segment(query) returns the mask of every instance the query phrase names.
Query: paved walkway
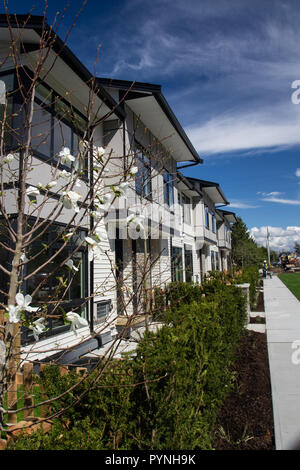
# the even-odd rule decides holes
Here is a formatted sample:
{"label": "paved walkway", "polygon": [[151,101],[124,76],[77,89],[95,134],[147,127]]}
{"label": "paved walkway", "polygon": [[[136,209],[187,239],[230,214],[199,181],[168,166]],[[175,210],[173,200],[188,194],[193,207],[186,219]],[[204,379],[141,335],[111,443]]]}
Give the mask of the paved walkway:
{"label": "paved walkway", "polygon": [[[300,303],[297,299],[277,277],[273,277],[273,279],[264,279],[264,296],[266,319],[266,325],[270,370],[271,380],[275,433],[276,447],[277,450],[288,450],[295,449],[300,450]],[[295,340],[299,342],[297,346]]]}

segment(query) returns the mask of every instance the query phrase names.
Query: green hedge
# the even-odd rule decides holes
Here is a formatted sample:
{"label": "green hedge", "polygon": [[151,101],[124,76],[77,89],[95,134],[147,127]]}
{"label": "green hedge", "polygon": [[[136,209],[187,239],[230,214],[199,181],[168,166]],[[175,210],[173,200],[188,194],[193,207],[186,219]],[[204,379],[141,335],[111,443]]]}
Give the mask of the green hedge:
{"label": "green hedge", "polygon": [[[231,382],[230,367],[243,330],[246,317],[245,301],[239,289],[233,286],[227,286],[218,279],[200,286],[174,283],[159,293],[166,324],[156,333],[147,332],[138,345],[135,356],[111,364],[104,374],[97,378],[98,370],[94,371],[86,381],[52,406],[52,411],[71,405],[73,400],[85,393],[76,406],[71,406],[57,422],[49,435],[36,434],[19,439],[11,448],[18,449],[154,449],[158,450],[183,449],[211,449],[214,426],[217,414],[230,388]],[[48,367],[43,374],[43,385],[49,396],[55,396],[79,379],[73,374],[60,377],[57,369]],[[157,315],[160,307],[156,303]]]}
{"label": "green hedge", "polygon": [[248,267],[243,270],[242,274],[236,276],[235,281],[238,283],[250,283],[249,292],[250,301],[250,305],[251,307],[255,307],[257,300],[257,288],[259,284],[259,271],[257,266],[250,266],[252,267]]}

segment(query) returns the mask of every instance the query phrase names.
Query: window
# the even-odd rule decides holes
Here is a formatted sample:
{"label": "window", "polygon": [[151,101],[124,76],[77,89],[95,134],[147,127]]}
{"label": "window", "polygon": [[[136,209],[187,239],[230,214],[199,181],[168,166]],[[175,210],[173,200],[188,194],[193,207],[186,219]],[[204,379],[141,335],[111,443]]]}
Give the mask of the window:
{"label": "window", "polygon": [[216,270],[215,259],[215,252],[213,251],[211,251],[211,270],[214,271]]}
{"label": "window", "polygon": [[210,228],[209,219],[209,210],[207,206],[205,206],[205,226],[208,230]]}
{"label": "window", "polygon": [[[25,291],[30,294],[39,286],[40,286],[34,297],[36,304],[46,304],[50,316],[52,307],[58,300],[62,299],[59,306],[48,320],[48,330],[45,335],[50,336],[61,332],[69,328],[64,325],[62,314],[62,308],[66,313],[72,310],[84,317],[87,317],[86,306],[84,299],[87,295],[87,266],[88,266],[86,249],[82,246],[72,257],[75,266],[79,268],[77,272],[72,271],[65,266],[60,267],[61,262],[67,258],[82,241],[86,234],[83,230],[77,232],[72,238],[66,247],[49,264],[48,260],[62,247],[63,243],[61,235],[64,230],[64,226],[54,223],[49,230],[42,234],[38,240],[30,245],[27,255],[27,257],[32,259],[27,265],[27,275],[33,272],[46,261],[48,264],[25,282]],[[32,340],[31,332],[27,330],[22,337],[26,341]],[[40,283],[47,277],[45,284]],[[47,276],[55,270],[54,274],[48,277]],[[67,281],[64,287],[62,281]],[[42,248],[47,249],[41,253]]]}
{"label": "window", "polygon": [[183,261],[182,248],[176,247],[172,247],[171,267],[172,275],[172,282],[183,282]]}
{"label": "window", "polygon": [[225,227],[225,237],[226,241],[230,243],[230,230],[226,225]]}
{"label": "window", "polygon": [[213,233],[216,233],[216,221],[215,214],[212,210],[211,214],[212,218],[212,229]]}
{"label": "window", "polygon": [[220,266],[219,257],[219,253],[217,252],[215,252],[215,258],[216,270],[219,271],[220,271]]}
{"label": "window", "polygon": [[152,179],[151,164],[150,155],[146,153],[145,149],[137,142],[135,142],[136,149],[137,153],[136,158],[137,156],[137,161],[138,171],[136,175],[136,190],[137,194],[143,197],[147,198],[151,198],[152,194]]}
{"label": "window", "polygon": [[111,300],[107,301],[101,301],[96,303],[96,314],[97,318],[96,319],[96,323],[100,323],[105,321],[111,309]]}
{"label": "window", "polygon": [[[13,100],[14,80],[14,73],[7,73],[0,76],[0,88],[1,92],[0,111],[0,118],[1,124],[4,120],[5,106],[6,101],[6,117],[5,126],[4,141],[5,145],[10,146],[12,145],[12,134],[10,130],[13,126],[12,124],[13,116],[12,118],[13,112]],[[1,132],[1,126],[0,129]]]}
{"label": "window", "polygon": [[187,224],[191,224],[191,201],[189,197],[184,194],[182,194],[181,197],[182,197],[183,213],[183,222]]}
{"label": "window", "polygon": [[188,245],[184,245],[185,265],[185,278],[186,282],[192,282],[193,280],[193,256],[192,247]]}
{"label": "window", "polygon": [[[78,142],[84,132],[86,125],[85,118],[72,108],[73,107],[42,83],[39,83],[36,87],[36,91],[32,124],[32,148],[38,156],[44,159],[51,160],[55,159],[63,147],[68,147],[72,155],[76,156],[78,149]],[[86,155],[85,161],[77,162],[77,170],[87,172],[88,164]],[[67,169],[71,170],[73,164],[64,162],[63,166]]]}
{"label": "window", "polygon": [[164,194],[164,203],[171,207],[174,205],[174,182],[173,175],[172,175],[166,170],[165,169],[163,174]]}

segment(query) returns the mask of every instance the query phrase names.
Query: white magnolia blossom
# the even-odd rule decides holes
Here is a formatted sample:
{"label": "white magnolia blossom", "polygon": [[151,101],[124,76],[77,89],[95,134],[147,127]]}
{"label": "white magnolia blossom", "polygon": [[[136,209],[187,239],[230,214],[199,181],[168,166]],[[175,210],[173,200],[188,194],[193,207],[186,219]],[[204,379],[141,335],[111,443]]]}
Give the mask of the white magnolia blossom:
{"label": "white magnolia blossom", "polygon": [[107,241],[108,239],[107,231],[102,227],[100,226],[95,228],[95,233],[98,239],[102,241]]}
{"label": "white magnolia blossom", "polygon": [[75,178],[76,178],[75,185],[75,187],[81,187],[81,185],[78,179],[78,178],[71,173],[65,170],[63,170],[58,172],[58,178],[65,179],[67,183],[70,183]]}
{"label": "white magnolia blossom", "polygon": [[94,155],[99,158],[101,158],[105,153],[105,149],[102,147],[98,147],[94,148]]}
{"label": "white magnolia blossom", "polygon": [[97,222],[103,217],[103,213],[99,211],[91,211],[90,214],[90,216],[94,218],[96,221]]}
{"label": "white magnolia blossom", "polygon": [[4,164],[5,164],[9,163],[15,159],[17,155],[16,154],[12,154],[10,152],[7,156],[3,157],[2,162]]}
{"label": "white magnolia blossom", "polygon": [[70,259],[64,264],[68,267],[69,267],[70,270],[75,270],[73,271],[77,272],[79,271],[79,267],[78,269],[74,264],[73,260],[71,259]]}
{"label": "white magnolia blossom", "polygon": [[88,150],[89,146],[89,142],[87,141],[80,140],[79,143],[78,148],[80,152],[80,153],[84,153]]}
{"label": "white magnolia blossom", "polygon": [[131,168],[130,171],[130,175],[133,176],[137,173],[138,173],[139,170],[137,166],[135,166]]}
{"label": "white magnolia blossom", "polygon": [[116,185],[115,190],[120,193],[120,196],[123,196],[125,199],[127,196],[127,195],[129,187],[129,183],[128,182],[124,182],[117,186]]}
{"label": "white magnolia blossom", "polygon": [[68,320],[71,324],[71,329],[77,336],[76,328],[79,328],[84,326],[88,326],[88,324],[87,320],[83,318],[78,314],[74,312],[71,311],[66,314],[67,321]]}
{"label": "white magnolia blossom", "polygon": [[5,105],[6,103],[6,85],[4,81],[2,80],[0,80],[0,103],[1,105]]}
{"label": "white magnolia blossom", "polygon": [[99,202],[95,204],[98,210],[102,210],[105,212],[109,209],[110,203],[111,205],[112,196],[109,192],[105,195],[97,196],[97,198]]}
{"label": "white magnolia blossom", "polygon": [[88,255],[89,261],[92,261],[94,259],[101,259],[101,255],[102,255],[104,251],[100,245],[100,244],[99,240],[96,240],[90,237],[85,237],[85,241],[87,242],[88,246]]}
{"label": "white magnolia blossom", "polygon": [[63,147],[62,151],[59,154],[60,159],[61,157],[61,162],[66,164],[71,163],[75,161],[75,157],[70,154],[70,149],[67,147]]}
{"label": "white magnolia blossom", "polygon": [[64,233],[64,238],[68,239],[72,238],[72,236],[76,233],[73,231],[71,231],[69,232],[65,234]]}
{"label": "white magnolia blossom", "polygon": [[23,252],[20,257],[21,262],[25,263],[25,262],[29,261],[25,253]]}
{"label": "white magnolia blossom", "polygon": [[33,298],[29,295],[24,296],[23,294],[19,293],[16,296],[16,304],[18,305],[8,305],[9,322],[14,323],[18,323],[20,320],[20,316],[21,312],[26,311],[31,313],[35,312],[40,308],[36,307],[31,307],[30,304]]}
{"label": "white magnolia blossom", "polygon": [[40,193],[40,192],[38,188],[31,186],[29,186],[26,190],[26,192],[27,196],[31,197],[35,197],[41,194]]}
{"label": "white magnolia blossom", "polygon": [[46,186],[47,189],[50,189],[56,186],[57,186],[57,182],[55,181],[50,181]]}
{"label": "white magnolia blossom", "polygon": [[43,317],[36,320],[28,327],[33,331],[33,335],[36,341],[40,340],[39,339],[39,334],[43,333],[46,329],[46,326],[44,325],[44,321],[47,320]]}
{"label": "white magnolia blossom", "polygon": [[32,297],[29,295],[27,294],[24,298],[24,295],[20,293],[19,292],[16,296],[16,302],[20,310],[24,310],[30,312],[35,312],[40,308],[36,307],[31,307],[30,304],[32,301]]}
{"label": "white magnolia blossom", "polygon": [[0,365],[4,365],[6,360],[6,347],[4,341],[0,340]]}
{"label": "white magnolia blossom", "polygon": [[79,208],[77,204],[77,203],[82,196],[78,193],[74,191],[69,191],[67,192],[63,192],[62,200],[63,204],[66,209],[71,209],[75,210],[75,212],[79,213]]}
{"label": "white magnolia blossom", "polygon": [[20,320],[20,314],[21,312],[18,306],[12,305],[8,305],[8,308],[7,308],[9,316],[9,322],[12,323],[18,323]]}
{"label": "white magnolia blossom", "polygon": [[56,186],[57,184],[57,182],[56,181],[52,181],[50,182],[44,186],[42,183],[38,183],[37,186],[38,189],[41,190],[45,190],[50,189]]}

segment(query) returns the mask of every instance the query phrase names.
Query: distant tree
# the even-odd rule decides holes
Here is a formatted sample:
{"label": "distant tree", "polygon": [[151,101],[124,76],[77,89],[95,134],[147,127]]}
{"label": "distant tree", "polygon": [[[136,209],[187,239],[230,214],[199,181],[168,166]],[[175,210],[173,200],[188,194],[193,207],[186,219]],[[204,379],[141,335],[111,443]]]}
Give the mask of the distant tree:
{"label": "distant tree", "polygon": [[295,243],[294,248],[294,252],[298,255],[296,256],[300,256],[300,245],[299,243]]}
{"label": "distant tree", "polygon": [[232,227],[232,253],[233,261],[238,267],[243,268],[253,265],[262,264],[264,259],[267,259],[267,249],[264,247],[259,247],[255,241],[251,236],[246,225],[239,216],[236,223]]}

